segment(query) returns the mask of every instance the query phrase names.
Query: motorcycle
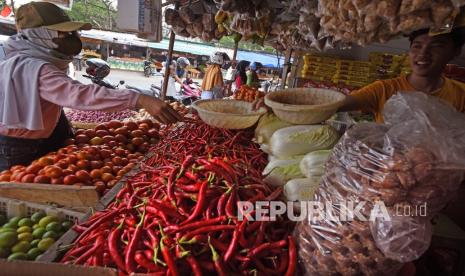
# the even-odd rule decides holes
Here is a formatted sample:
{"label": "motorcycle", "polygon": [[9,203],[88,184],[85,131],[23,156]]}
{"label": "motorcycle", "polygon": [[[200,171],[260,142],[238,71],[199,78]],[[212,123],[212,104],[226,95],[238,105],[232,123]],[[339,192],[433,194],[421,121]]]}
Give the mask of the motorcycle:
{"label": "motorcycle", "polygon": [[153,72],[152,62],[149,60],[144,60],[144,75],[145,77],[149,77],[152,76]]}
{"label": "motorcycle", "polygon": [[144,89],[139,88],[134,86],[128,85],[126,85],[126,88],[132,90],[133,90],[141,94],[148,95],[146,96],[151,96],[156,98],[160,98],[161,96],[161,92],[160,94],[161,88],[153,84],[152,84],[150,88],[150,90]]}
{"label": "motorcycle", "polygon": [[118,89],[119,85],[123,85],[125,82],[121,80],[117,85],[112,84],[104,78],[109,75],[110,71],[110,67],[107,62],[101,59],[96,58],[86,59],[86,64],[87,66],[86,71],[87,75],[83,75],[83,77],[89,78],[92,82],[98,85],[113,89]]}

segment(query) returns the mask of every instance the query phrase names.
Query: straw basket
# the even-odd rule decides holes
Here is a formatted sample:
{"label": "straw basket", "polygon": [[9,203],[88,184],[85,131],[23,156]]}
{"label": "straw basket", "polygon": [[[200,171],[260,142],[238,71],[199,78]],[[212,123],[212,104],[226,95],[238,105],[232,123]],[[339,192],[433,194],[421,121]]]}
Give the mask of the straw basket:
{"label": "straw basket", "polygon": [[265,104],[272,108],[273,112],[282,120],[294,124],[315,124],[323,122],[332,116],[343,103],[346,96],[339,92],[327,89],[307,88],[294,88],[271,93],[265,96]]}
{"label": "straw basket", "polygon": [[256,123],[262,114],[266,113],[266,109],[262,108],[256,111],[252,111],[252,103],[234,100],[198,100],[192,104],[193,108],[197,110],[201,119],[207,124],[216,127],[230,129],[242,129],[250,127]]}

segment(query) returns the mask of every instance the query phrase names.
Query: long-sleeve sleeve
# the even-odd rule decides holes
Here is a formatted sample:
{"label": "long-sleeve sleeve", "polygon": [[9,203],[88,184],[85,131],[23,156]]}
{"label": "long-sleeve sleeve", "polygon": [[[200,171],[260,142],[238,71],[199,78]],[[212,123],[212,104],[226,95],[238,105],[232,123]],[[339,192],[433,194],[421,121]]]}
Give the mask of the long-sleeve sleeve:
{"label": "long-sleeve sleeve", "polygon": [[41,98],[54,104],[65,107],[82,110],[96,110],[112,112],[127,109],[135,108],[139,94],[125,89],[119,90],[111,89],[94,84],[87,85],[71,79],[64,72],[60,71],[52,65],[44,65],[40,71],[39,84],[39,91]]}

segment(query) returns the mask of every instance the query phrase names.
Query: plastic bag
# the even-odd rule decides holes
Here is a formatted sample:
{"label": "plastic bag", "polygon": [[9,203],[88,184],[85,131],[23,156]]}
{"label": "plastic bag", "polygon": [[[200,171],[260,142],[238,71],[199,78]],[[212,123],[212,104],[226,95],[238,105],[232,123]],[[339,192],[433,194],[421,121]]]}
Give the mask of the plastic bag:
{"label": "plastic bag", "polygon": [[[330,207],[323,219],[317,219],[313,216],[297,225],[295,233],[299,248],[299,258],[305,273],[309,275],[396,275],[403,263],[419,258],[428,247],[432,233],[430,221],[433,216],[446,205],[464,179],[465,163],[465,115],[456,111],[453,107],[439,99],[419,92],[395,94],[385,105],[384,114],[385,124],[362,123],[349,129],[334,149],[326,165],[326,172],[314,197],[315,201]],[[349,201],[357,208],[350,209]],[[356,219],[352,219],[347,214],[353,214]]]}

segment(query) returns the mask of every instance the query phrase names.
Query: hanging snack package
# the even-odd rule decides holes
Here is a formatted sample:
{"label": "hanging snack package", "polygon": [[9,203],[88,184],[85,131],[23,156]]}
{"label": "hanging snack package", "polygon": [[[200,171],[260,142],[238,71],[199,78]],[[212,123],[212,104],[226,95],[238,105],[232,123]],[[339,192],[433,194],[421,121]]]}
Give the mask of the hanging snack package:
{"label": "hanging snack package", "polygon": [[431,220],[452,198],[464,179],[465,163],[465,115],[456,111],[453,107],[437,98],[418,92],[398,93],[387,102],[384,109],[385,124],[361,123],[348,130],[333,150],[325,166],[325,173],[312,201],[320,207],[308,210],[306,219],[298,223],[295,232],[299,247],[299,259],[302,270],[307,275],[395,275],[403,264],[419,258],[429,246],[432,233]]}

